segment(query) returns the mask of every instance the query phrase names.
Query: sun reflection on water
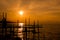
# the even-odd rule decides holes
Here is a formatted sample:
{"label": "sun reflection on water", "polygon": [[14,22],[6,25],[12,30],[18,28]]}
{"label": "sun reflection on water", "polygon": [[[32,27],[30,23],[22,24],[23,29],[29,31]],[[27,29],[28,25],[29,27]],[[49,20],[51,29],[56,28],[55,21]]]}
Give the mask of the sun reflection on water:
{"label": "sun reflection on water", "polygon": [[19,26],[22,27],[24,26],[24,23],[19,23]]}
{"label": "sun reflection on water", "polygon": [[22,33],[23,29],[24,23],[19,23],[20,28],[18,28],[18,33],[19,31],[18,36],[18,37],[22,38],[22,40],[23,40],[23,32]]}

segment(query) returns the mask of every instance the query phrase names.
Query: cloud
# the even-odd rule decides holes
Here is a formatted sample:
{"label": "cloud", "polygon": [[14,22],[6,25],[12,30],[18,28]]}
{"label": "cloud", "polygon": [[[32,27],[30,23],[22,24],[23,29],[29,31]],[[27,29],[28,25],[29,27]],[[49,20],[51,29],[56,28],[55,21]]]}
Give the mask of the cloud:
{"label": "cloud", "polygon": [[26,6],[25,10],[26,8],[31,9],[36,9],[36,7],[39,11],[39,9],[43,11],[45,10],[49,10],[56,9],[60,8],[60,1],[58,0],[0,0],[0,8],[3,7],[3,9],[6,8],[12,9],[13,8],[18,8],[16,7],[20,8],[24,8],[22,7]]}
{"label": "cloud", "polygon": [[14,9],[15,10],[19,4],[20,2],[20,0],[0,0],[0,8],[3,12],[4,9],[4,11],[7,10],[13,10]]}

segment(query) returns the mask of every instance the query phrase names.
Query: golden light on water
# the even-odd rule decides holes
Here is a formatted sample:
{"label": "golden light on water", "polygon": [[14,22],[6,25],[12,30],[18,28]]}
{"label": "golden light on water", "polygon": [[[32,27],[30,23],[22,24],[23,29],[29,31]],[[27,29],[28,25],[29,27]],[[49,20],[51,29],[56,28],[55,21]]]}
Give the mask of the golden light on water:
{"label": "golden light on water", "polygon": [[23,27],[24,25],[24,23],[19,23],[19,26]]}
{"label": "golden light on water", "polygon": [[18,33],[19,31],[18,36],[18,37],[22,38],[22,40],[23,40],[23,33],[22,34],[24,23],[19,23],[19,26],[22,28],[18,28]]}

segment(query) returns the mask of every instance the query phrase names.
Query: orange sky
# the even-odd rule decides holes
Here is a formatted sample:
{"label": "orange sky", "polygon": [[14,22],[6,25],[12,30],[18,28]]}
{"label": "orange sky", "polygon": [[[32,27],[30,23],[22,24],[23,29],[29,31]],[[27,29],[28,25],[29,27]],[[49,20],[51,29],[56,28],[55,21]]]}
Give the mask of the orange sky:
{"label": "orange sky", "polygon": [[[11,21],[16,21],[17,19],[21,21],[22,21],[26,18],[27,20],[30,16],[31,20],[38,20],[42,22],[50,21],[53,22],[60,22],[60,0],[0,0],[0,12],[2,16],[2,12],[7,12],[8,14],[8,18],[7,19]],[[19,11],[21,10],[25,11],[24,12],[23,16],[20,16],[18,12]],[[1,17],[0,16],[0,18],[1,18]]]}

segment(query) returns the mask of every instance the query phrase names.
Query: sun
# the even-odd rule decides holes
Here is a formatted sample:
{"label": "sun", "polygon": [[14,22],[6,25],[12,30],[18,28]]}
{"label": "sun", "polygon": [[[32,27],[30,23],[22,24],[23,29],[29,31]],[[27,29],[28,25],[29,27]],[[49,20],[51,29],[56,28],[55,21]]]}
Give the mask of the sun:
{"label": "sun", "polygon": [[22,10],[18,12],[20,13],[18,14],[23,15],[24,11],[23,12]]}

